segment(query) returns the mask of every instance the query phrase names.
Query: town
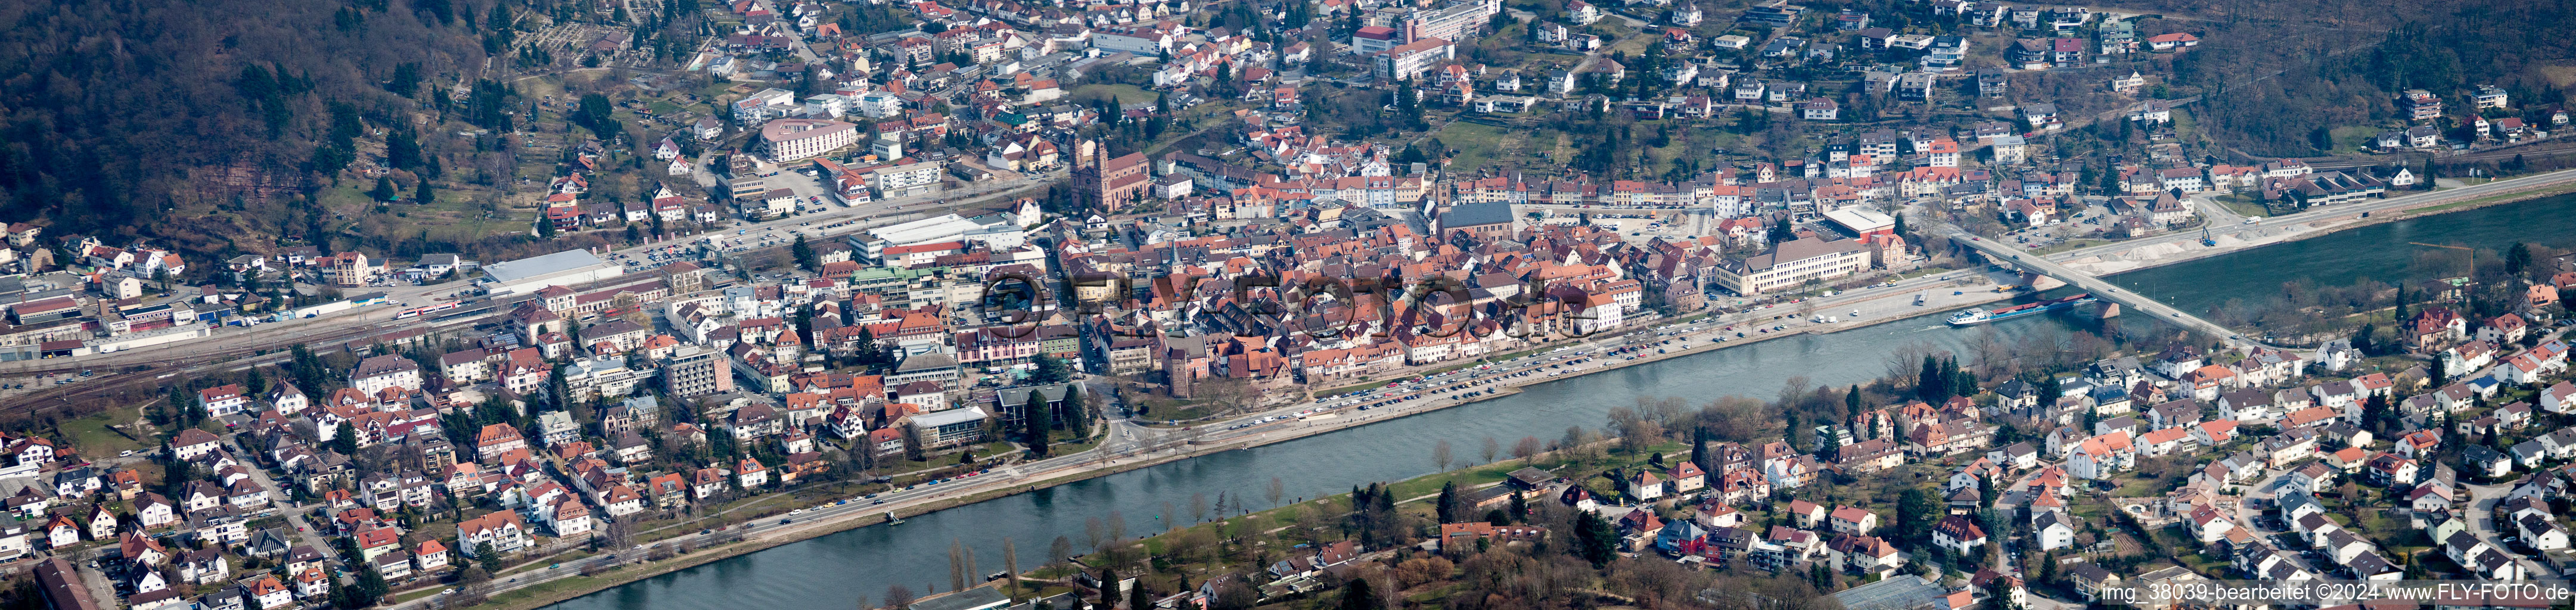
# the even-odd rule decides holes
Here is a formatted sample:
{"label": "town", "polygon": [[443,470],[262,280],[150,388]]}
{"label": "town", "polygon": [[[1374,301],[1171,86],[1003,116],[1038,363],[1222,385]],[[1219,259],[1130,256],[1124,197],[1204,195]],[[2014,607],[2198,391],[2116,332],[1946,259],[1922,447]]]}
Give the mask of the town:
{"label": "town", "polygon": [[[1820,386],[1786,366],[1731,394],[1638,400],[1587,426],[1484,437],[1475,458],[1430,442],[1435,471],[1340,489],[1197,493],[1132,531],[1115,510],[1047,544],[1006,538],[1000,573],[973,559],[988,533],[953,531],[948,580],[915,592],[890,566],[849,566],[850,582],[801,584],[887,610],[1178,610],[1635,607],[2051,610],[2134,601],[2137,588],[2210,581],[2556,580],[2576,571],[2576,546],[2555,516],[2576,494],[2576,381],[2567,368],[2571,244],[2409,232],[2413,265],[2326,285],[2289,273],[2214,307],[2110,275],[2570,192],[2567,97],[2558,85],[2422,60],[2425,33],[2391,27],[2367,54],[2301,46],[2352,78],[2352,107],[2253,129],[2244,55],[2272,31],[2180,11],[1947,0],[1826,4],[1457,0],[501,2],[331,6],[324,26],[446,49],[367,70],[357,95],[282,63],[227,67],[221,101],[243,130],[294,143],[293,160],[210,165],[164,213],[191,233],[0,205],[0,567],[17,607],[162,610],[534,607],[851,528],[890,527],[999,497],[1586,383],[1900,321],[1974,337],[1970,346],[1878,349],[1887,371]],[[33,196],[34,158],[66,153],[51,143],[0,155],[10,202]],[[2442,608],[2547,607],[2549,602],[2458,597]],[[2286,92],[2338,77],[2277,69]]]}

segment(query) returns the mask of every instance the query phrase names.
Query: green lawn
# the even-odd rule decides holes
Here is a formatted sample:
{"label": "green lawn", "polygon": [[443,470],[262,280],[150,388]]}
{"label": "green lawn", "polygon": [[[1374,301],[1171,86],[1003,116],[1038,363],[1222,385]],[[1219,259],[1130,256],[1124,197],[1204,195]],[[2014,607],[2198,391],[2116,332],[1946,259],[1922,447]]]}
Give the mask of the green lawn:
{"label": "green lawn", "polygon": [[136,416],[133,411],[121,409],[86,418],[61,422],[58,428],[70,438],[70,442],[80,453],[94,457],[112,457],[123,451],[144,449],[144,444],[128,438],[109,427],[112,423],[133,421]]}
{"label": "green lawn", "polygon": [[1529,133],[1491,125],[1458,121],[1443,126],[1434,136],[1449,148],[1459,151],[1451,160],[1451,167],[1467,171],[1486,168],[1528,164],[1540,144],[1553,149],[1553,139],[1535,143]]}
{"label": "green lawn", "polygon": [[1141,104],[1152,103],[1160,96],[1153,92],[1146,91],[1137,86],[1124,84],[1088,84],[1076,88],[1068,97],[1074,99],[1086,99],[1100,95],[1114,95],[1122,104]]}
{"label": "green lawn", "polygon": [[2334,145],[2333,154],[2351,154],[2356,153],[2369,146],[2372,140],[2382,128],[2363,126],[2347,126],[2334,128],[2331,132],[2330,138]]}
{"label": "green lawn", "polygon": [[2238,215],[2252,217],[2268,217],[2272,215],[2267,207],[2256,201],[2250,193],[2240,192],[2210,198]]}

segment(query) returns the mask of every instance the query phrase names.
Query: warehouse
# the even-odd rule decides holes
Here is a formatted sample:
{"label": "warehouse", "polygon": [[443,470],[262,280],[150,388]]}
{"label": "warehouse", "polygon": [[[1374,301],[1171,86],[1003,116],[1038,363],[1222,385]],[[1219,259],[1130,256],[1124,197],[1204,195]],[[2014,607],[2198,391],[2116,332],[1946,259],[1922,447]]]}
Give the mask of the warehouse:
{"label": "warehouse", "polygon": [[603,261],[585,250],[569,250],[535,257],[488,265],[483,268],[487,276],[482,282],[488,293],[496,295],[530,293],[548,286],[577,286],[622,275],[623,267]]}

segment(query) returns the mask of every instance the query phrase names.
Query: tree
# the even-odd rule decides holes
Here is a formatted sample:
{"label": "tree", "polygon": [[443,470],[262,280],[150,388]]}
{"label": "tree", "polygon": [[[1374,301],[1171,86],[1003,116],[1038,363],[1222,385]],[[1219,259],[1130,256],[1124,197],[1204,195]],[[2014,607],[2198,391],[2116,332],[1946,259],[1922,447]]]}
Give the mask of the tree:
{"label": "tree", "polygon": [[1439,470],[1445,473],[1453,461],[1452,449],[1450,443],[1444,439],[1436,442],[1432,452],[1432,458]]}
{"label": "tree", "polygon": [[368,197],[378,202],[390,202],[398,197],[398,191],[389,177],[380,176],[375,186],[366,193]]}
{"label": "tree", "polygon": [[350,592],[348,600],[351,608],[361,608],[376,605],[390,589],[382,575],[371,567],[362,567],[351,585],[339,588]]}
{"label": "tree", "polygon": [[1460,521],[1458,513],[1462,506],[1462,500],[1456,482],[1452,480],[1444,484],[1436,501],[1435,510],[1440,523],[1455,523]]}
{"label": "tree", "polygon": [[1081,386],[1077,385],[1067,388],[1061,421],[1065,422],[1061,426],[1071,430],[1075,439],[1087,439],[1092,436],[1091,425],[1098,419],[1091,409],[1087,395]]}
{"label": "tree", "polygon": [[1615,557],[1619,536],[1607,521],[1590,511],[1584,511],[1579,514],[1575,525],[1578,555],[1590,562],[1597,568],[1606,565]]}
{"label": "tree", "polygon": [[1515,442],[1511,450],[1511,454],[1514,458],[1526,461],[1538,454],[1542,449],[1543,443],[1534,436],[1527,436]]}
{"label": "tree", "polygon": [[962,539],[952,539],[952,546],[949,551],[950,563],[950,577],[951,591],[963,591],[970,582],[970,568],[966,566],[965,550],[962,544]]}
{"label": "tree", "polygon": [[1805,440],[1808,435],[1801,434],[1802,423],[1795,409],[1784,406],[1784,416],[1786,425],[1784,432],[1786,443],[1795,451],[1805,454],[1807,445]]}
{"label": "tree", "polygon": [[1043,457],[1049,455],[1049,432],[1052,427],[1050,409],[1047,405],[1043,392],[1031,392],[1023,408],[1024,442],[1034,456]]}
{"label": "tree", "polygon": [[1033,382],[1041,384],[1054,384],[1068,382],[1074,377],[1070,366],[1064,359],[1045,354],[1040,354],[1034,358],[1035,370],[1031,378]]}
{"label": "tree", "polygon": [[915,599],[915,595],[909,588],[899,584],[889,585],[884,595],[886,602],[886,608],[890,610],[908,610]]}
{"label": "tree", "polygon": [[1006,593],[1009,599],[1016,601],[1020,587],[1019,572],[1015,546],[1011,538],[1005,536],[1003,540],[1005,571],[1007,582]]}
{"label": "tree", "polygon": [[1059,535],[1050,543],[1046,564],[1052,566],[1060,566],[1074,556],[1072,541],[1066,536]]}
{"label": "tree", "polygon": [[331,448],[345,456],[355,455],[357,448],[356,442],[357,438],[353,428],[346,420],[338,423],[335,429],[334,437],[330,442]]}
{"label": "tree", "polygon": [[1906,540],[1929,540],[1932,526],[1944,512],[1941,505],[1928,490],[1918,486],[1909,487],[1902,492],[1898,501],[1896,522],[1898,534]]}
{"label": "tree", "polygon": [[1366,578],[1353,578],[1345,585],[1337,610],[1383,610],[1384,604],[1373,591],[1370,581]]}
{"label": "tree", "polygon": [[820,265],[817,253],[809,244],[806,237],[800,234],[795,238],[791,247],[791,252],[795,265],[804,270],[811,271],[819,269]]}
{"label": "tree", "polygon": [[924,447],[919,438],[916,429],[911,426],[899,426],[899,432],[903,451],[907,460],[916,462],[925,461],[926,457]]}
{"label": "tree", "polygon": [[1845,396],[1847,422],[1860,422],[1863,409],[1862,395],[1859,387],[1855,384],[1848,389]]}
{"label": "tree", "polygon": [[476,543],[475,550],[476,560],[486,572],[497,573],[503,565],[501,556],[495,547],[488,541]]}
{"label": "tree", "polygon": [[1480,450],[1480,454],[1483,464],[1490,464],[1495,462],[1500,450],[1498,441],[1491,436],[1486,436],[1481,439]]}
{"label": "tree", "polygon": [[1280,505],[1284,495],[1284,485],[1280,478],[1274,476],[1270,480],[1265,490],[1265,496],[1270,503],[1275,506]]}

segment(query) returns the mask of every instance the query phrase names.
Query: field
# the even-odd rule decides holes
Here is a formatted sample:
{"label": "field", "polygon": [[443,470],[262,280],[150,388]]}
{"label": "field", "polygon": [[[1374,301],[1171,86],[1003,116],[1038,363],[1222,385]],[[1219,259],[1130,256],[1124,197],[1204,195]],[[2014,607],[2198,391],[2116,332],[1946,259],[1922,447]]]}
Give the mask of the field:
{"label": "field", "polygon": [[[1434,134],[1445,146],[1460,151],[1451,159],[1451,167],[1461,171],[1505,167],[1529,167],[1541,164],[1544,160],[1537,155],[1539,149],[1556,149],[1558,145],[1555,132],[1518,130],[1492,125],[1460,121],[1450,123]],[[1546,139],[1533,142],[1532,136],[1542,134]],[[1557,158],[1563,158],[1563,152],[1557,152]]]}
{"label": "field", "polygon": [[1114,95],[1122,105],[1133,104],[1146,104],[1155,102],[1158,97],[1156,93],[1146,91],[1134,85],[1120,84],[1086,84],[1078,87],[1067,96],[1070,99],[1087,99],[1097,96]]}

